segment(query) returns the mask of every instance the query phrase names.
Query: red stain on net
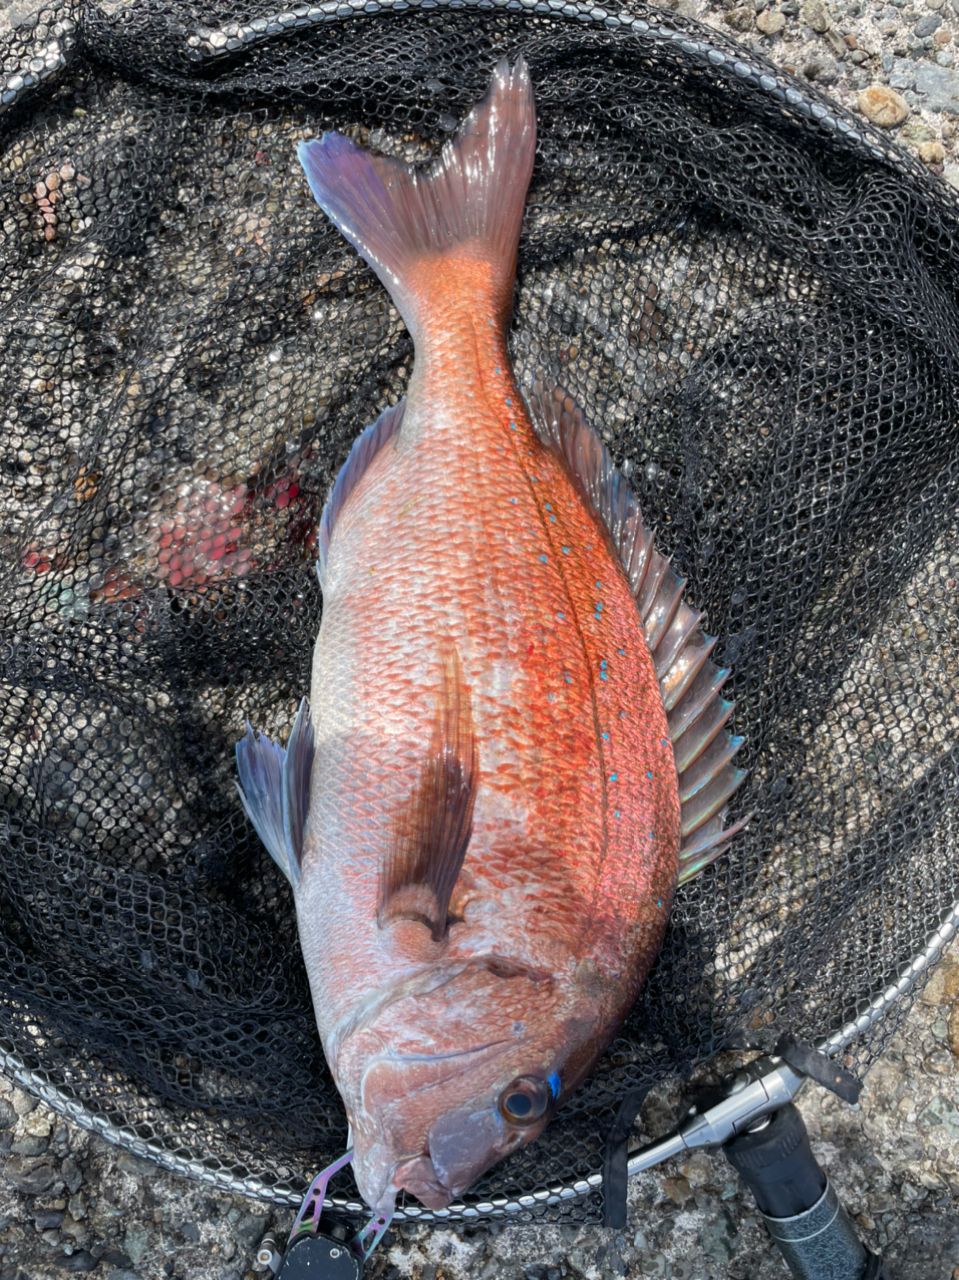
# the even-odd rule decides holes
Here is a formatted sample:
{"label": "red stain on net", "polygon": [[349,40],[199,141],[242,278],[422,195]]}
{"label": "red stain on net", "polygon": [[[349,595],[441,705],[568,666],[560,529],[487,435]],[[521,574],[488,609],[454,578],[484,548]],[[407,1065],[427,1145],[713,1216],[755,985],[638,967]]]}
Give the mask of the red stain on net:
{"label": "red stain on net", "polygon": [[[127,555],[104,571],[98,584],[89,591],[90,603],[114,603],[136,598],[158,581],[178,590],[201,591],[219,579],[244,576],[263,564],[263,556],[256,557],[253,543],[267,546],[276,530],[276,512],[286,512],[282,530],[285,542],[309,548],[315,536],[315,515],[295,476],[284,476],[259,493],[248,483],[227,487],[203,477],[181,486],[172,512],[168,507],[151,513],[137,539],[143,550],[137,555]],[[61,552],[37,546],[29,546],[20,558],[24,569],[37,574],[78,575],[78,571]]]}

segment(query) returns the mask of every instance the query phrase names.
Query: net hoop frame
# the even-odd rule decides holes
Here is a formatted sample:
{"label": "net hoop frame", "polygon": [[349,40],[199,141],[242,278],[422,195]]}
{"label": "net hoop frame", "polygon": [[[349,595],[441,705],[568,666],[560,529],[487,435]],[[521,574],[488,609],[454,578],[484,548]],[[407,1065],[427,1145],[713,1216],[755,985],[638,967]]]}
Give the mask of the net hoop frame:
{"label": "net hoop frame", "polygon": [[[908,157],[869,126],[862,125],[790,75],[753,60],[748,51],[723,40],[721,45],[703,37],[707,29],[697,25],[698,37],[682,27],[652,21],[583,0],[328,0],[316,5],[302,3],[272,15],[214,29],[200,27],[186,38],[186,56],[199,64],[292,31],[363,17],[418,11],[463,10],[523,12],[631,33],[650,41],[678,46],[688,59],[725,69],[739,80],[827,132],[854,143],[876,160],[887,161],[894,154],[915,173],[916,169]],[[160,1140],[144,1138],[134,1130],[92,1110],[63,1086],[52,1084],[43,1071],[28,1064],[7,1041],[0,1039],[0,1073],[82,1128],[169,1171],[221,1191],[284,1206],[299,1206],[305,1189],[286,1180],[267,1180],[242,1166],[230,1170],[184,1156]],[[889,1014],[897,1002],[915,991],[959,932],[959,900],[899,975],[858,1014],[816,1045],[821,1053],[834,1057]],[[507,1217],[594,1194],[603,1184],[602,1172],[581,1180],[538,1188],[516,1197],[498,1196],[473,1204],[455,1202],[442,1211],[409,1206],[395,1213],[393,1222],[437,1224]],[[327,1194],[327,1202],[333,1210],[356,1216],[368,1214],[367,1206],[335,1191]],[[637,1154],[628,1161],[629,1177],[651,1167]],[[61,54],[42,78],[65,66],[69,59]],[[61,35],[72,36],[73,24],[66,22]],[[31,86],[26,81],[14,87],[20,91]]]}

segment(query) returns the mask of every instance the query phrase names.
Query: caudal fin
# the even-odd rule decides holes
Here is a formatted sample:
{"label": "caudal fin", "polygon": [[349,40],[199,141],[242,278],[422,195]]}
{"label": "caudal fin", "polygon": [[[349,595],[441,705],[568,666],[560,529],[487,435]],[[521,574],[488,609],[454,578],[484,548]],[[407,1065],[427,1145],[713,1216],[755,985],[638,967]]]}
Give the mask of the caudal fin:
{"label": "caudal fin", "polygon": [[474,107],[430,168],[418,171],[396,160],[367,152],[334,132],[298,145],[298,156],[318,205],[379,275],[415,339],[431,306],[431,287],[440,277],[436,270],[440,258],[482,262],[492,269],[476,277],[492,281],[494,306],[509,307],[523,210],[533,165],[535,145],[535,114],[531,82],[522,56],[511,69],[504,58],[497,64],[486,97]]}

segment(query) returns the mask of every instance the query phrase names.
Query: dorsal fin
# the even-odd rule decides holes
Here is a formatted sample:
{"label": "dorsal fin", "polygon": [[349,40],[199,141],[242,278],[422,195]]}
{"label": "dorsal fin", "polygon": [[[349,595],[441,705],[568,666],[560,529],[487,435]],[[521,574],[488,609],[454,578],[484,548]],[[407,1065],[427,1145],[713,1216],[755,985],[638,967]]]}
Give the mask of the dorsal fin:
{"label": "dorsal fin", "polygon": [[687,882],[723,853],[730,838],[744,826],[747,818],[725,828],[726,804],[747,774],[730,763],[744,740],[733,737],[723,728],[734,707],[718,695],[730,671],[717,668],[709,657],[717,640],[702,633],[702,615],[683,600],[685,583],[655,547],[653,536],[643,523],[638,501],[604,445],[567,392],[535,385],[528,397],[532,421],[541,439],[563,459],[584,497],[603,522],[619,554],[635,597],[663,696],[677,766],[681,803],[681,837],[679,883]]}
{"label": "dorsal fin", "polygon": [[437,696],[430,747],[416,788],[396,826],[393,840],[381,870],[378,919],[381,926],[397,918],[416,919],[427,925],[435,939],[443,937],[447,929],[450,900],[466,854],[472,830],[472,820],[478,774],[478,759],[472,720],[470,693],[456,649],[451,643],[444,655],[442,686]]}
{"label": "dorsal fin", "polygon": [[347,458],[340,470],[324,506],[319,523],[317,573],[321,588],[324,586],[326,565],[330,542],[337,519],[349,497],[354,491],[371,463],[386,443],[394,437],[402,424],[405,408],[405,398],[381,413],[374,422],[368,425],[355,440]]}
{"label": "dorsal fin", "polygon": [[248,723],[244,737],[236,746],[238,779],[237,787],[244,810],[271,855],[295,889],[299,882],[305,824],[309,803],[309,791],[314,751],[314,736],[308,701],[304,698],[301,702],[285,749],[265,735],[256,735]]}

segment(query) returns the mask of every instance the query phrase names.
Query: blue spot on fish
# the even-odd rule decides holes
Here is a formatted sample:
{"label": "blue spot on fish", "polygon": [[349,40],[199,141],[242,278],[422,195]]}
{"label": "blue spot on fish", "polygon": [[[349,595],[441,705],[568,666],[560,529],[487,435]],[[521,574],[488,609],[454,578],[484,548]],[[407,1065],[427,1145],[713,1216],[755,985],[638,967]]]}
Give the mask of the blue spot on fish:
{"label": "blue spot on fish", "polygon": [[559,1097],[561,1085],[559,1074],[554,1070],[547,1078],[547,1082],[554,1100]]}
{"label": "blue spot on fish", "polygon": [[510,498],[511,504],[517,504],[518,500],[516,497]]}
{"label": "blue spot on fish", "polygon": [[511,421],[510,423],[510,427],[513,431],[517,430],[517,425],[515,421]]}
{"label": "blue spot on fish", "polygon": [[656,904],[657,908],[662,908],[663,906],[663,898],[658,898]]}
{"label": "blue spot on fish", "polygon": [[505,401],[505,402],[507,406],[511,406],[512,404],[512,399],[508,396]]}
{"label": "blue spot on fish", "polygon": [[621,816],[621,812],[618,810],[614,810],[614,818],[619,819]]}
{"label": "blue spot on fish", "polygon": [[652,770],[648,770],[647,769],[646,774],[647,779],[653,779],[654,775],[653,771]]}
{"label": "blue spot on fish", "polygon": [[614,772],[609,775],[609,781],[614,782],[618,780],[618,773]]}
{"label": "blue spot on fish", "polygon": [[570,554],[570,547],[568,546],[563,546],[562,549],[562,553],[567,555]]}
{"label": "blue spot on fish", "polygon": [[661,745],[665,747],[670,745],[669,742],[669,738],[663,737],[660,741]]}
{"label": "blue spot on fish", "polygon": [[608,731],[604,731],[601,736],[603,740],[608,740],[610,735]]}
{"label": "blue spot on fish", "polygon": [[600,580],[596,580],[595,584],[596,588],[601,589],[602,585],[601,581]]}
{"label": "blue spot on fish", "polygon": [[550,511],[552,510],[552,506],[549,502],[545,502],[544,505],[545,510]]}
{"label": "blue spot on fish", "polygon": [[559,610],[556,614],[556,618],[559,620],[565,620],[566,614]]}
{"label": "blue spot on fish", "polygon": [[566,683],[572,683],[572,676],[569,672],[564,672],[563,675]]}
{"label": "blue spot on fish", "polygon": [[541,554],[538,559],[543,563],[547,563],[548,559],[547,555]]}
{"label": "blue spot on fish", "polygon": [[555,515],[550,514],[552,515],[549,516],[549,520],[551,523],[555,523],[556,519]]}
{"label": "blue spot on fish", "polygon": [[617,648],[617,653],[621,656],[625,656],[625,649],[621,648],[619,648],[618,650]]}

